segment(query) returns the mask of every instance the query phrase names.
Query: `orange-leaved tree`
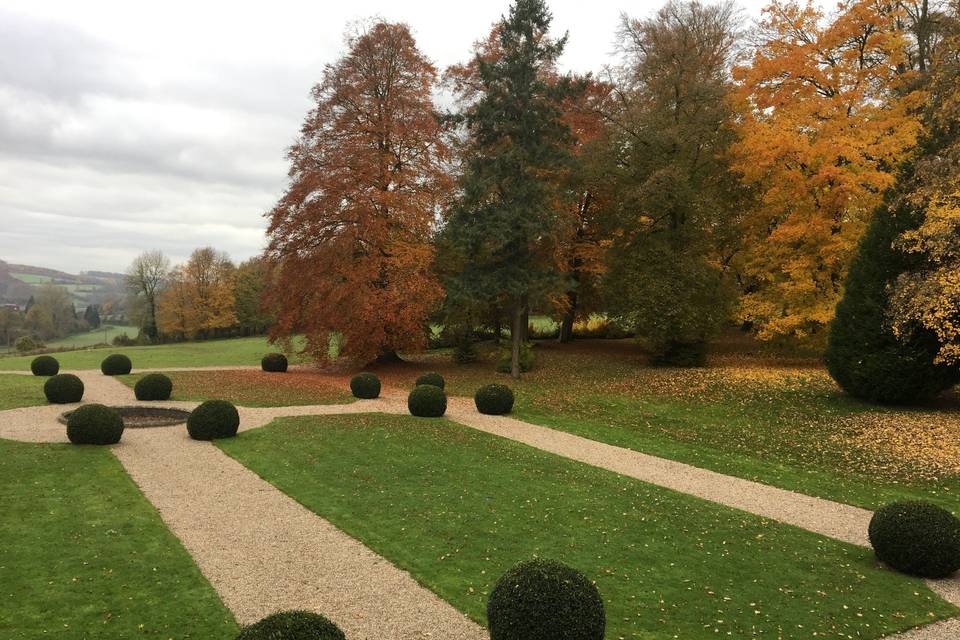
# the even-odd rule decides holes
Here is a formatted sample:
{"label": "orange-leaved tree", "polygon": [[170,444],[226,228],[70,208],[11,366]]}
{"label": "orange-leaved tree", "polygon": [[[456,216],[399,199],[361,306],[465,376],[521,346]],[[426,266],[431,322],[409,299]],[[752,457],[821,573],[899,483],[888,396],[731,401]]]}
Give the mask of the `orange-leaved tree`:
{"label": "orange-leaved tree", "polygon": [[894,170],[915,143],[920,126],[914,110],[923,96],[907,90],[908,73],[904,73],[908,43],[906,34],[899,26],[897,4],[874,0],[842,0],[836,16],[826,16],[814,5],[775,1],[766,8],[749,64],[734,68],[739,141],[732,148],[732,166],[756,192],[756,204],[744,215],[744,244],[734,263],[744,291],[740,315],[755,326],[761,338],[787,337],[818,340],[833,315],[850,260],[870,216],[893,181]]}
{"label": "orange-leaved tree", "polygon": [[305,351],[318,361],[330,358],[330,338],[340,336],[340,354],[362,363],[424,346],[427,316],[442,294],[432,270],[433,250],[430,240],[439,203],[449,196],[450,182],[443,168],[448,154],[430,95],[438,76],[435,69],[419,50],[406,25],[377,22],[347,38],[348,54],[324,70],[322,81],[313,88],[314,107],[307,115],[299,139],[288,154],[291,163],[289,187],[270,214],[266,255],[276,275],[265,301],[277,314],[271,337],[282,341],[302,333],[306,338]]}
{"label": "orange-leaved tree", "polygon": [[179,265],[167,275],[165,286],[158,299],[157,320],[160,331],[165,334],[179,335],[188,338],[211,337],[221,330],[231,328],[236,324],[234,288],[235,268],[227,255],[210,247],[195,249],[185,264]]}

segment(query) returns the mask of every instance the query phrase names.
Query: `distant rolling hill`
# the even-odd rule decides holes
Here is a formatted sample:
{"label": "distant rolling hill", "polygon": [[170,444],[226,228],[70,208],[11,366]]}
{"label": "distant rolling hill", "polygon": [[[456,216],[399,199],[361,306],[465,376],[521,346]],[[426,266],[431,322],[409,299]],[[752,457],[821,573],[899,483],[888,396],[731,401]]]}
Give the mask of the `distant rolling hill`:
{"label": "distant rolling hill", "polygon": [[82,272],[78,275],[71,274],[53,269],[10,263],[0,260],[0,304],[16,304],[23,307],[40,286],[47,284],[54,284],[65,288],[71,293],[76,309],[83,309],[92,304],[101,304],[112,299],[121,299],[124,295],[124,274],[96,271]]}

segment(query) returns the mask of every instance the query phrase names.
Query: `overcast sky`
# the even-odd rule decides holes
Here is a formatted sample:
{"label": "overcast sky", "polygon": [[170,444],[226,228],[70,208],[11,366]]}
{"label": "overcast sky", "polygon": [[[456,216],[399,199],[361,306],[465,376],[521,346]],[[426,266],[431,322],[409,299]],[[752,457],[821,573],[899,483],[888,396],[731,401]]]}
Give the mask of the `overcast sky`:
{"label": "overcast sky", "polygon": [[[421,49],[441,68],[468,58],[471,46],[508,7],[508,0],[451,1],[357,0],[342,2],[130,2],[0,0],[0,259],[75,272],[82,270],[123,271],[132,258],[145,249],[160,248],[178,263],[197,246],[211,245],[228,252],[237,262],[258,253],[264,244],[265,211],[269,210],[287,183],[285,153],[309,108],[309,88],[319,80],[323,67],[343,53],[343,33],[349,22],[376,16],[410,25]],[[596,71],[612,60],[613,34],[622,10],[638,18],[655,12],[661,1],[553,0],[554,32],[571,34],[561,66],[577,72]],[[762,0],[742,2],[746,20],[758,15]]]}

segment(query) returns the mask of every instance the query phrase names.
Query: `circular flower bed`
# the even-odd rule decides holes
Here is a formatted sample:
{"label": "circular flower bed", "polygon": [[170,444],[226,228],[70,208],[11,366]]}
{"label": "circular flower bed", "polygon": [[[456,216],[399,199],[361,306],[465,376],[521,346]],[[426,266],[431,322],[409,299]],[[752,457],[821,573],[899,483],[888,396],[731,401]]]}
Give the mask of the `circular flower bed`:
{"label": "circular flower bed", "polygon": [[478,412],[489,415],[503,415],[509,413],[512,409],[514,402],[514,395],[511,389],[505,385],[497,384],[491,384],[480,388],[476,391],[474,399]]}
{"label": "circular flower bed", "polygon": [[173,387],[172,382],[168,376],[158,373],[153,373],[145,376],[136,382],[134,389],[135,397],[140,401],[162,401],[169,400]]}
{"label": "circular flower bed", "polygon": [[261,363],[262,370],[266,372],[275,372],[282,373],[287,371],[288,367],[288,359],[284,354],[278,353],[270,353],[263,356]]}
{"label": "circular flower bed", "polygon": [[888,504],[875,512],[869,525],[869,539],[878,559],[896,570],[912,575],[928,578],[944,578],[960,569],[960,521],[948,511],[931,503],[916,501],[900,501]]}
{"label": "circular flower bed", "polygon": [[209,440],[234,437],[238,430],[240,419],[237,409],[232,403],[221,400],[210,400],[203,403],[192,411],[187,421],[187,429],[190,437],[196,440]]}
{"label": "circular flower bed", "polygon": [[[138,406],[121,406],[112,408],[121,416],[125,428],[139,428],[158,427],[185,424],[191,412],[182,409]],[[65,425],[74,411],[67,411],[57,419]]]}
{"label": "circular flower bed", "polygon": [[80,402],[83,396],[84,390],[83,382],[76,376],[72,374],[58,374],[49,378],[44,385],[44,392],[48,402],[55,404],[64,404]]}
{"label": "circular flower bed", "polygon": [[124,428],[123,420],[117,411],[109,407],[99,404],[87,404],[70,413],[67,422],[67,436],[71,443],[78,444],[107,445],[116,443],[120,441]]}
{"label": "circular flower bed", "polygon": [[491,640],[603,640],[605,632],[605,613],[602,599],[595,585],[577,570],[556,561],[538,559],[519,563],[507,571],[495,584],[489,598],[487,608],[488,623]]}
{"label": "circular flower bed", "polygon": [[108,376],[125,375],[130,373],[132,369],[132,363],[129,357],[122,354],[111,354],[104,359],[101,364],[101,370],[103,374]]}
{"label": "circular flower bed", "polygon": [[375,374],[364,372],[354,376],[351,380],[350,385],[351,391],[354,397],[361,399],[373,399],[379,396],[381,389],[381,384],[379,379]]}
{"label": "circular flower bed", "polygon": [[440,417],[444,415],[447,405],[447,398],[443,390],[436,386],[430,385],[418,385],[410,393],[408,397],[408,409],[412,415],[422,417]]}
{"label": "circular flower bed", "polygon": [[55,376],[59,371],[59,363],[54,357],[47,355],[40,355],[31,362],[31,371],[34,376]]}

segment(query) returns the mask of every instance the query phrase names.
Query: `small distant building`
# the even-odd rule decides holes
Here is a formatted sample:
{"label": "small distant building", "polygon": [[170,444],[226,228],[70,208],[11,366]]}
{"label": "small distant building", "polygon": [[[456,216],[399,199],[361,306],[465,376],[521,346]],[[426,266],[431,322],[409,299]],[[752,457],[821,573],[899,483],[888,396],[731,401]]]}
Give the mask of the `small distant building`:
{"label": "small distant building", "polygon": [[0,305],[0,309],[7,309],[20,312],[23,309],[20,305],[13,303],[5,303]]}

